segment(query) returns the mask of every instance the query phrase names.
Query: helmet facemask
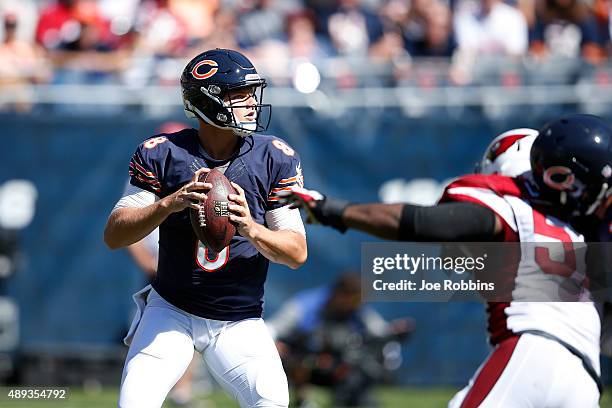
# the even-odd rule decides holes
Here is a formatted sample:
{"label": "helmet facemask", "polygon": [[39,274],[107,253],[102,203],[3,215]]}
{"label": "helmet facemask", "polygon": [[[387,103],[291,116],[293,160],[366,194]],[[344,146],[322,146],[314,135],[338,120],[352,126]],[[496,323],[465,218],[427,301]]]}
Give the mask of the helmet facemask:
{"label": "helmet facemask", "polygon": [[[266,86],[266,81],[257,75],[257,79],[232,87],[223,87],[213,84],[206,87],[200,87],[197,100],[193,103],[183,95],[185,110],[188,117],[197,117],[206,123],[222,129],[232,129],[237,136],[245,137],[254,132],[261,132],[267,130],[271,116],[271,105],[260,103],[263,99],[263,90]],[[254,120],[240,121],[235,109],[254,109]],[[252,88],[253,92],[241,101],[236,101],[228,97],[238,90]],[[255,103],[243,103],[250,97],[254,99]]]}
{"label": "helmet facemask", "polygon": [[[545,171],[542,180],[548,191],[550,197],[558,197],[555,201],[559,203],[564,208],[568,209],[571,216],[585,216],[592,215],[609,196],[612,195],[612,184],[603,180],[599,183],[593,183],[587,184],[584,182],[567,167],[554,166]],[[562,172],[555,170],[550,175],[550,169],[558,169],[561,168],[566,170]]]}
{"label": "helmet facemask", "polygon": [[[227,127],[232,128],[235,134],[244,137],[254,132],[261,132],[266,130],[269,125],[271,114],[271,105],[259,103],[263,100],[263,91],[266,85],[265,80],[261,80],[259,84],[228,90],[228,96],[233,94],[236,90],[252,88],[252,91],[246,97],[236,101],[232,98],[227,97],[223,102],[224,107],[227,109],[230,115],[230,122]],[[239,109],[250,109],[254,110],[254,116],[253,120],[240,120],[236,110]],[[249,98],[253,98],[254,103],[245,103]]]}
{"label": "helmet facemask", "polygon": [[579,200],[579,213],[586,215],[591,215],[595,213],[598,209],[612,194],[612,186],[609,184],[604,182],[597,188],[586,189],[582,195]]}

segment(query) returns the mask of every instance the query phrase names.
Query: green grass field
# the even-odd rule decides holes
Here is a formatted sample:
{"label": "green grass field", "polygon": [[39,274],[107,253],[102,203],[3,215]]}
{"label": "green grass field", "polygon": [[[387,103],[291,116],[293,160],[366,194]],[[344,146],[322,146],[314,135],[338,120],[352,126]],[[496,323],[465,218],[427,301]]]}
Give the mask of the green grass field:
{"label": "green grass field", "polygon": [[[409,387],[403,388],[392,387],[394,388],[381,388],[377,390],[377,395],[380,402],[380,407],[413,407],[424,408],[445,407],[447,403],[456,390],[452,388],[413,388]],[[68,399],[60,401],[47,400],[33,401],[8,401],[5,396],[0,397],[0,407],[5,408],[99,408],[107,408],[116,406],[117,390],[111,389],[87,392],[83,390],[70,389]],[[239,407],[236,403],[222,392],[219,391],[197,399],[190,407],[195,408],[222,408]],[[332,407],[329,396],[324,390],[316,389],[312,391],[312,400],[316,402],[319,407]],[[601,407],[612,408],[612,388],[608,388],[601,402]],[[177,408],[172,403],[166,403],[163,408]]]}

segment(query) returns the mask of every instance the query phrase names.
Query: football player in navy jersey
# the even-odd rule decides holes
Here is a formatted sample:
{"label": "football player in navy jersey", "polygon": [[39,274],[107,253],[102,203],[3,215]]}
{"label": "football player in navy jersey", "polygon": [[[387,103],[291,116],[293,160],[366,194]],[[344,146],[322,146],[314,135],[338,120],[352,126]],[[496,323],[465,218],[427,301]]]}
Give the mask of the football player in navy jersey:
{"label": "football player in navy jersey", "polygon": [[[158,272],[153,283],[133,296],[140,309],[124,341],[130,346],[124,368],[119,399],[119,407],[160,407],[169,391],[187,368],[195,350],[201,353],[212,375],[244,407],[286,407],[289,403],[287,382],[277,350],[262,319],[262,300],[269,261],[296,268],[305,262],[307,255],[304,227],[298,210],[279,204],[278,192],[303,184],[299,155],[280,138],[256,133],[266,129],[270,118],[270,106],[261,103],[266,83],[246,57],[236,51],[216,49],[202,53],[188,63],[180,79],[185,110],[188,116],[198,118],[199,130],[187,129],[174,133],[158,135],[143,142],[132,156],[129,169],[130,184],[110,215],[104,234],[105,243],[113,249],[127,246],[141,239],[158,226],[160,231]],[[218,253],[214,253],[197,240],[190,223],[189,208],[197,209],[212,185],[197,181],[199,176],[213,168],[223,171],[239,194],[230,194],[230,219],[238,230],[229,245]]]}

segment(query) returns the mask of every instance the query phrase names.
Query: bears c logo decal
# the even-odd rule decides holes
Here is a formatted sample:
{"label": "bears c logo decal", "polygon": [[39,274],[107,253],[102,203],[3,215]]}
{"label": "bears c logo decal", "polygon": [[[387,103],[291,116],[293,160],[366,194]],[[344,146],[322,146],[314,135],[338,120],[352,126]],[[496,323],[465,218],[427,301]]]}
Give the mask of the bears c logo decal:
{"label": "bears c logo decal", "polygon": [[570,168],[562,166],[553,166],[546,169],[543,175],[543,179],[545,183],[549,186],[554,189],[561,190],[566,190],[572,187],[575,181],[575,177]]}
{"label": "bears c logo decal", "polygon": [[[213,60],[203,60],[195,64],[191,72],[194,78],[199,79],[206,79],[212,77],[218,70],[217,66],[218,66],[217,62]],[[208,72],[202,74],[198,72],[198,69],[204,65],[208,65],[212,67]]]}

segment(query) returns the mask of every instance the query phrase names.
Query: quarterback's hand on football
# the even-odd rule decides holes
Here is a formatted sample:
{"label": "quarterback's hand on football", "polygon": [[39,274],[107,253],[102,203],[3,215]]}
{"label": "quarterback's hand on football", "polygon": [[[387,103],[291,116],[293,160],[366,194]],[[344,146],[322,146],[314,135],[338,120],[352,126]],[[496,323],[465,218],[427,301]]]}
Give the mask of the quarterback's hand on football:
{"label": "quarterback's hand on football", "polygon": [[332,227],[344,233],[347,228],[342,219],[342,214],[349,203],[347,201],[335,199],[324,195],[314,190],[309,190],[295,186],[290,189],[292,190],[282,191],[278,193],[280,203],[284,205],[290,204],[292,208],[299,208],[304,209],[307,215],[307,223],[320,224]]}
{"label": "quarterback's hand on football", "polygon": [[201,174],[210,172],[210,169],[206,168],[202,168],[196,171],[191,181],[186,184],[174,193],[164,198],[164,206],[172,213],[181,211],[188,207],[198,210],[199,208],[199,202],[207,199],[205,192],[212,188],[212,184],[198,181],[198,179]]}
{"label": "quarterback's hand on football", "polygon": [[251,230],[255,223],[252,218],[250,212],[244,191],[238,184],[231,182],[232,185],[236,190],[238,194],[229,194],[228,198],[231,202],[228,207],[228,208],[231,213],[229,216],[230,221],[235,225],[238,232],[245,237],[249,237],[250,230]]}

